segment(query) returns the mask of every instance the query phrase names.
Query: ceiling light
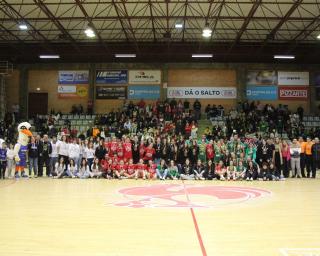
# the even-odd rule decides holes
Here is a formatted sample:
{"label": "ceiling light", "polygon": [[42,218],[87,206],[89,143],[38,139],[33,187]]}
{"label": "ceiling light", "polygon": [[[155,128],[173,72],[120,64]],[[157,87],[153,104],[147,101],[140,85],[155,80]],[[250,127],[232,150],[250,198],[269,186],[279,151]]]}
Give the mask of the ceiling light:
{"label": "ceiling light", "polygon": [[317,37],[317,39],[319,39],[320,41],[320,33]]}
{"label": "ceiling light", "polygon": [[192,54],[192,57],[195,58],[212,58],[213,56],[213,54]]}
{"label": "ceiling light", "polygon": [[118,58],[135,58],[136,56],[136,54],[115,54],[115,57]]}
{"label": "ceiling light", "polygon": [[58,55],[40,55],[39,58],[42,59],[58,59],[61,57]]}
{"label": "ceiling light", "polygon": [[176,29],[182,29],[183,28],[183,24],[181,23],[176,23],[175,26]]}
{"label": "ceiling light", "polygon": [[19,24],[19,29],[22,30],[27,30],[28,28],[26,24]]}
{"label": "ceiling light", "polygon": [[95,34],[92,28],[88,27],[84,32],[85,32],[86,36],[91,38],[96,36],[95,35]]}
{"label": "ceiling light", "polygon": [[293,55],[274,55],[274,59],[295,59],[295,56]]}
{"label": "ceiling light", "polygon": [[210,28],[208,24],[207,23],[202,32],[202,36],[205,37],[211,37],[212,33],[212,29]]}

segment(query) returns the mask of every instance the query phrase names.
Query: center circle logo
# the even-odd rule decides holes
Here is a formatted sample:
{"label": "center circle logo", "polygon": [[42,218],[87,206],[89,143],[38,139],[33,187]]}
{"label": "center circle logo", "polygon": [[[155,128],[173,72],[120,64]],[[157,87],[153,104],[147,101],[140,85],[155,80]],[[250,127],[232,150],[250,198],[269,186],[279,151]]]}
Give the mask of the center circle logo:
{"label": "center circle logo", "polygon": [[107,204],[119,207],[140,208],[204,208],[202,209],[215,208],[225,205],[237,204],[271,195],[270,191],[264,189],[247,187],[233,186],[206,186],[190,185],[168,184],[159,184],[157,185],[144,186],[124,188],[119,190],[118,194],[122,197],[119,201]]}

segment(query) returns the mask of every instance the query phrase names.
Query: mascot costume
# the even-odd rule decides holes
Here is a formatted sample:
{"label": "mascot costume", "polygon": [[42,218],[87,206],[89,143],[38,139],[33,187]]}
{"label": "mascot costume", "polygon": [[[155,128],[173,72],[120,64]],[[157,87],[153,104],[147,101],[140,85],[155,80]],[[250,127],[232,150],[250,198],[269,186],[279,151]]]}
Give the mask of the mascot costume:
{"label": "mascot costume", "polygon": [[29,177],[25,174],[25,170],[27,163],[27,150],[28,150],[27,146],[29,141],[29,137],[33,136],[30,130],[31,126],[28,122],[23,122],[18,125],[18,139],[16,144],[15,145],[14,150],[14,154],[16,163],[16,167],[15,178],[19,178],[20,177],[19,172],[21,172],[21,177],[25,177],[25,178]]}

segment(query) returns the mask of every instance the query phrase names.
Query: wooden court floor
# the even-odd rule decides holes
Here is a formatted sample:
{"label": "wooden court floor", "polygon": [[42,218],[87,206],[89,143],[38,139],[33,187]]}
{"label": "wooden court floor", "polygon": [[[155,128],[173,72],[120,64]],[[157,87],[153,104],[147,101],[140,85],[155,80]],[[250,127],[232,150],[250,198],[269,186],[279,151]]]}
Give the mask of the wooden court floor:
{"label": "wooden court floor", "polygon": [[57,180],[44,178],[17,181],[11,180],[0,181],[0,256],[42,255],[55,256],[81,256],[188,255],[263,256],[280,255],[320,255],[320,226],[320,179],[291,179],[280,182],[264,182],[176,181],[92,180],[73,180],[69,179]]}

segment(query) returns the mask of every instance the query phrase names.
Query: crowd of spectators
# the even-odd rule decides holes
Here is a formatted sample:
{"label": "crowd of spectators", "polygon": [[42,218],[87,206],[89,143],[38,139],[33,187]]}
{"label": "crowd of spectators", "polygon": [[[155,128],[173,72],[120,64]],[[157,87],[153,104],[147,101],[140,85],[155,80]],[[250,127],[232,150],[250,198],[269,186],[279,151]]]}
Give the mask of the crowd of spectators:
{"label": "crowd of spectators", "polygon": [[[253,101],[251,102],[245,101],[237,104],[236,108],[232,108],[225,119],[225,128],[227,136],[230,136],[234,130],[241,136],[245,136],[248,134],[254,134],[257,136],[274,135],[281,137],[285,134],[290,139],[296,138],[300,136],[318,137],[320,136],[320,131],[319,127],[313,127],[310,129],[306,129],[303,123],[304,109],[300,106],[298,107],[296,112],[292,113],[286,105],[279,104],[278,108],[269,104],[263,104],[257,100],[257,102]],[[216,113],[207,115],[209,120],[218,116],[222,116],[215,106],[211,107],[207,106],[206,113]]]}
{"label": "crowd of spectators", "polygon": [[[151,179],[183,179],[258,180],[280,180],[290,177],[316,177],[316,171],[320,166],[320,156],[319,129],[308,133],[301,125],[303,110],[299,109],[295,115],[285,107],[280,105],[276,108],[270,105],[263,105],[258,102],[246,102],[240,103],[226,115],[225,125],[207,127],[203,134],[198,135],[199,123],[201,116],[201,104],[197,99],[192,106],[188,101],[174,100],[168,101],[157,101],[150,105],[142,100],[136,104],[126,101],[121,108],[113,110],[103,115],[97,115],[93,125],[86,131],[78,131],[72,128],[68,120],[60,130],[55,125],[61,117],[61,113],[52,113],[48,119],[36,117],[34,123],[38,134],[31,138],[28,148],[29,168],[29,176],[37,177],[44,175],[44,166],[47,166],[45,175],[59,178],[67,177],[90,178],[88,177]],[[17,120],[14,114],[7,114],[0,132],[0,137],[5,139],[0,152],[1,170],[3,179],[7,168],[7,176],[11,177],[14,164],[12,154]],[[206,117],[223,116],[224,110],[222,106],[217,106],[206,106]],[[280,138],[285,131],[290,138]]]}

